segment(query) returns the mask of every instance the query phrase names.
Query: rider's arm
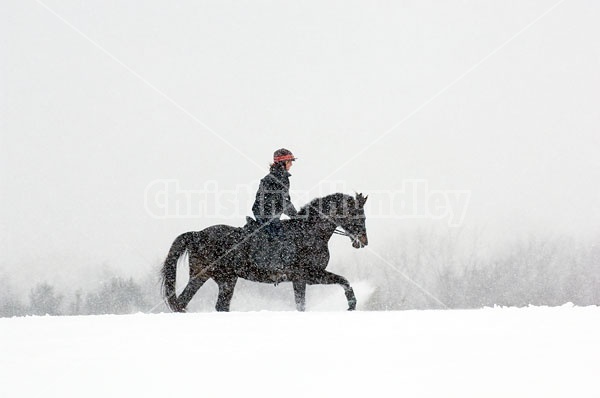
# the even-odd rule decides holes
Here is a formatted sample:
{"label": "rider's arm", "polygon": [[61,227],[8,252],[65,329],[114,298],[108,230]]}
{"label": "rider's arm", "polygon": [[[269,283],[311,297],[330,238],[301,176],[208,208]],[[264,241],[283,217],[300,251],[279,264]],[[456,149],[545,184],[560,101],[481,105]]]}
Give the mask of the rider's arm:
{"label": "rider's arm", "polygon": [[284,208],[284,212],[288,217],[292,218],[296,217],[298,213],[296,209],[292,203],[290,198],[289,193],[285,195]]}

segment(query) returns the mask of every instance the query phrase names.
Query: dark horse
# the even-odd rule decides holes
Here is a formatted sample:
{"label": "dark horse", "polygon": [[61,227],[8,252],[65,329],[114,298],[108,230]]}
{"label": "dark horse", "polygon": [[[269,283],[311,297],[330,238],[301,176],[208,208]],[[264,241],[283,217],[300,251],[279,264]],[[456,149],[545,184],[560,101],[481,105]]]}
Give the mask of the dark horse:
{"label": "dark horse", "polygon": [[[175,312],[184,312],[192,297],[205,282],[211,278],[218,284],[219,290],[216,311],[228,311],[237,279],[242,278],[256,282],[273,283],[281,272],[285,273],[285,280],[293,283],[297,311],[304,311],[306,284],[339,284],[344,288],[350,311],[356,309],[356,299],[352,288],[345,278],[325,270],[329,260],[328,242],[337,227],[342,227],[344,235],[350,237],[353,247],[360,248],[368,244],[363,206],[368,198],[360,194],[353,196],[337,193],[320,198],[315,199],[302,208],[296,218],[282,221],[285,239],[277,244],[287,250],[282,272],[261,264],[261,254],[267,253],[268,237],[250,218],[247,226],[241,228],[224,225],[215,225],[200,231],[186,232],[176,238],[162,267],[162,279],[163,295],[169,307]],[[178,297],[175,290],[177,261],[186,251],[189,255],[189,282]]]}

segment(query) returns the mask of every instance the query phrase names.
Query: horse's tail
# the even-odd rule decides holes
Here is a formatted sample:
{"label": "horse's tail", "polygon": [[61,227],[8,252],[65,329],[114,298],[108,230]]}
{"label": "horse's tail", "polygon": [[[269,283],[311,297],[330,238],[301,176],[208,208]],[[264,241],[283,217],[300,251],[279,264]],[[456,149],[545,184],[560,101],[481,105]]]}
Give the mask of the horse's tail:
{"label": "horse's tail", "polygon": [[175,312],[183,312],[185,309],[179,302],[176,295],[176,282],[177,260],[188,250],[188,246],[192,240],[192,232],[186,232],[177,237],[173,243],[161,270],[162,290],[163,297],[171,310]]}

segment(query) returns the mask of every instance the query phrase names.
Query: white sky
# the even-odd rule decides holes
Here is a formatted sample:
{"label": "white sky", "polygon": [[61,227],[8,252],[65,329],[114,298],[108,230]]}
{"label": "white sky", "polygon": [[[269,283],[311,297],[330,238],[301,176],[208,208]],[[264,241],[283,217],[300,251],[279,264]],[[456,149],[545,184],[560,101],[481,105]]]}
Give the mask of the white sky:
{"label": "white sky", "polygon": [[[207,181],[217,181],[222,190],[255,183],[265,174],[274,148],[288,147],[300,158],[292,170],[292,188],[319,194],[315,187],[324,179],[344,182],[349,191],[397,192],[406,179],[426,179],[431,189],[471,191],[471,198],[463,227],[486,231],[490,237],[508,239],[523,233],[547,233],[592,237],[599,232],[600,66],[600,4],[596,1],[566,0],[555,7],[555,1],[507,1],[291,2],[30,1],[3,1],[0,17],[0,231],[1,269],[29,278],[33,272],[58,273],[105,264],[134,272],[150,270],[163,258],[176,234],[218,223],[243,225],[243,214],[229,220],[198,218],[153,219],[144,208],[144,191],[156,179],[176,179],[183,188],[200,190]],[[375,251],[391,232],[443,223],[431,220],[368,219],[370,245]],[[54,12],[106,50],[109,56],[61,20]],[[246,196],[240,206],[250,215],[251,198]],[[305,203],[300,194],[293,195],[297,207]],[[355,253],[345,240],[343,252]]]}

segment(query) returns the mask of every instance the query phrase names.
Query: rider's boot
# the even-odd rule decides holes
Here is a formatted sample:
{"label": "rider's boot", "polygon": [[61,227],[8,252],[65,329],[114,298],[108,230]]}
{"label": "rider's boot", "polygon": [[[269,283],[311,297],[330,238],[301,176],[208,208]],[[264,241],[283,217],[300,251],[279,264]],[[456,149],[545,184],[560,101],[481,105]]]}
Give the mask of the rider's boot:
{"label": "rider's boot", "polygon": [[275,270],[271,275],[271,279],[273,282],[276,287],[279,283],[286,282],[288,279],[287,274],[282,270]]}

